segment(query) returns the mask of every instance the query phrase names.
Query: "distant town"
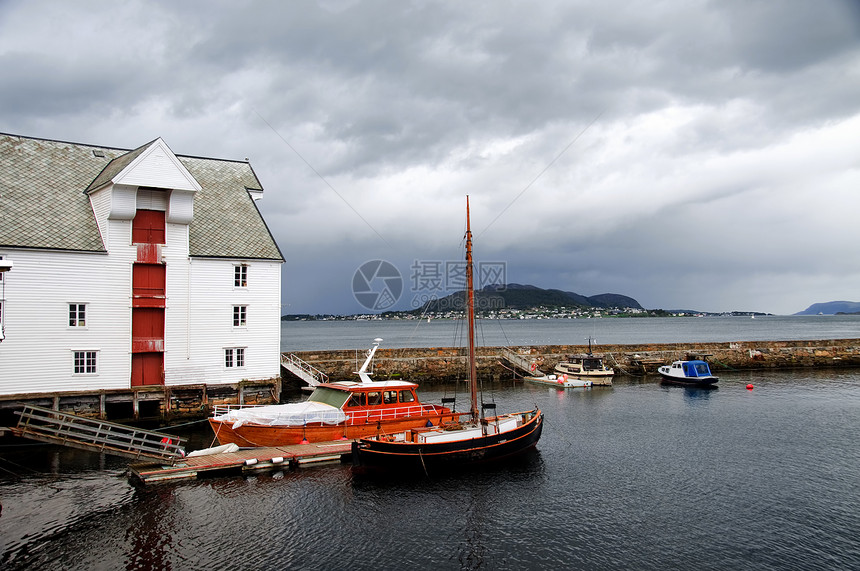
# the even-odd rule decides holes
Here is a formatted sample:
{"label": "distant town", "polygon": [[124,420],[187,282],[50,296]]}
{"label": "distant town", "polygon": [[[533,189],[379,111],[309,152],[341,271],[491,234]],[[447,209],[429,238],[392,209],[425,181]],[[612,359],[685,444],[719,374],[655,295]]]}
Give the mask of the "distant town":
{"label": "distant town", "polygon": [[[747,316],[745,317],[770,315],[762,312],[744,312],[738,311],[715,313],[686,310],[673,310],[630,308],[598,308],[536,307],[525,309],[512,309],[485,311],[476,311],[476,317],[483,319],[510,319],[514,320],[537,319],[572,319],[617,318],[679,317]],[[403,311],[346,315],[320,314],[294,314],[281,316],[282,321],[353,321],[376,320],[423,320],[460,319],[464,318],[464,312],[455,310],[440,312],[419,313],[415,311]]]}
{"label": "distant town", "polygon": [[[645,309],[633,298],[618,294],[605,294],[587,296],[555,289],[545,289],[534,286],[510,283],[503,285],[491,285],[475,291],[476,316],[483,319],[565,319],[675,317],[744,316],[767,315],[759,312],[734,312],[712,313],[690,310]],[[462,319],[465,314],[465,295],[463,291],[428,301],[420,307],[410,311],[386,311],[378,313],[359,313],[351,315],[317,314],[302,314],[284,315],[281,319],[285,321],[338,321],[361,320],[411,320]]]}
{"label": "distant town", "polygon": [[[773,315],[765,312],[742,311],[710,312],[682,309],[645,309],[633,298],[617,294],[602,294],[594,296],[587,296],[555,289],[544,289],[529,285],[508,284],[488,286],[475,291],[476,317],[484,319],[509,319],[514,320],[537,319],[647,318],[652,317],[701,317],[732,316],[751,317]],[[406,311],[388,311],[373,313],[359,313],[348,315],[322,314],[294,314],[281,316],[282,321],[411,320],[458,319],[464,318],[465,296],[462,291],[445,297],[429,301],[417,309]],[[834,301],[814,304],[793,315],[860,315],[860,302],[842,301]]]}

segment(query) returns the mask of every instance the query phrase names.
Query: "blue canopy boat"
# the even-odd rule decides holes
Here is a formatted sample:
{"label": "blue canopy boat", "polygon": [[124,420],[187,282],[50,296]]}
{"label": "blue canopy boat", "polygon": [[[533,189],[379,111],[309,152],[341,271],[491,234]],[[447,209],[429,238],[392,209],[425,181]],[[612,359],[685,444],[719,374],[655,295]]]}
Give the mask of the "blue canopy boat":
{"label": "blue canopy boat", "polygon": [[663,382],[691,386],[709,387],[718,382],[719,378],[711,373],[708,363],[702,360],[696,360],[680,361],[675,361],[670,365],[665,365],[658,368],[660,374]]}

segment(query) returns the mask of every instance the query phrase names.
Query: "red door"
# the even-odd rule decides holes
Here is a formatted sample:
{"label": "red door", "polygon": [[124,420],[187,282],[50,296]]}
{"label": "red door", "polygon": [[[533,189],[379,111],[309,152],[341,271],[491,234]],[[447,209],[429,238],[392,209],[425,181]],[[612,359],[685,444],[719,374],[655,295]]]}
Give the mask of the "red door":
{"label": "red door", "polygon": [[132,243],[138,244],[142,243],[151,244],[164,244],[166,235],[165,228],[165,211],[137,210],[132,223]]}
{"label": "red door", "polygon": [[166,266],[159,264],[147,264],[135,263],[133,266],[133,287],[132,291],[133,299],[133,307],[164,307],[165,301]]}
{"label": "red door", "polygon": [[132,356],[132,365],[131,386],[158,385],[163,385],[163,353],[134,353]]}
{"label": "red door", "polygon": [[164,385],[163,371],[164,367],[164,308],[135,307],[132,311],[132,365],[131,386]]}

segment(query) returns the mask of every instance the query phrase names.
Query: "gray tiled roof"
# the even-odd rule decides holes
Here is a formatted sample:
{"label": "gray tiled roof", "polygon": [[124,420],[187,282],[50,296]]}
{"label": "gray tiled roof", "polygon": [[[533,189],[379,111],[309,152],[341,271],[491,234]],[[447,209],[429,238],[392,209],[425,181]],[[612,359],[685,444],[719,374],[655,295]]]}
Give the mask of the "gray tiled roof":
{"label": "gray tiled roof", "polygon": [[87,191],[96,189],[109,182],[136,158],[142,154],[145,149],[151,145],[155,141],[152,141],[134,150],[118,156],[109,162],[107,165],[88,187]]}
{"label": "gray tiled roof", "polygon": [[[151,143],[132,151],[120,149],[0,134],[0,246],[101,252],[105,251],[85,189],[98,187],[119,172]],[[177,156],[202,187],[194,198],[194,217],[189,229],[191,256],[284,260],[277,246],[247,189],[263,190],[248,162]],[[94,150],[105,157],[95,156]]]}

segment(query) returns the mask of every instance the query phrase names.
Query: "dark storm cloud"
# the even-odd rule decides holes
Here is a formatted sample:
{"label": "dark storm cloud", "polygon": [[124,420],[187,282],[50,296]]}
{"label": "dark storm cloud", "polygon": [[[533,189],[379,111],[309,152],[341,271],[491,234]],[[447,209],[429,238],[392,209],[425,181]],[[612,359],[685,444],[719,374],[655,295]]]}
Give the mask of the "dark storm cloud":
{"label": "dark storm cloud", "polygon": [[413,259],[448,259],[459,255],[464,194],[471,193],[481,256],[508,263],[508,280],[592,295],[608,291],[630,295],[648,306],[795,312],[816,301],[860,297],[860,263],[851,248],[860,238],[851,214],[858,209],[860,123],[860,10],[854,1],[602,2],[157,2],[7,2],[0,5],[0,131],[132,148],[161,135],[176,153],[250,159],[267,192],[260,206],[287,258],[283,288],[286,312],[360,311],[348,290],[353,271],[368,259],[389,259],[404,272]]}

